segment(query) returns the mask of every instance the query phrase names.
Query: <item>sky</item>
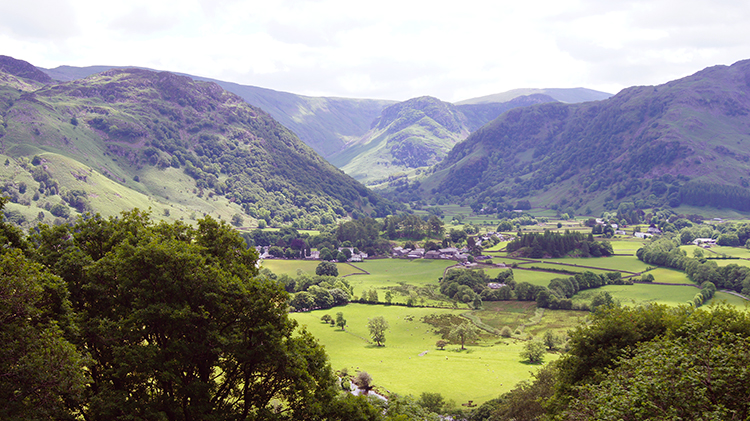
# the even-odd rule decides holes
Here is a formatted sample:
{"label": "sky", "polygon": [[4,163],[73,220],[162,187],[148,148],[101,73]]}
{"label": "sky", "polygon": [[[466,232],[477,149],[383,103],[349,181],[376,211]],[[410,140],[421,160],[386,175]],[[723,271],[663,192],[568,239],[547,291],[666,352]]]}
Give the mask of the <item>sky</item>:
{"label": "sky", "polygon": [[427,94],[451,102],[523,88],[589,88],[614,94],[629,86],[662,84],[714,65],[728,65],[750,57],[750,2],[718,0],[612,0],[492,0],[417,1],[403,0],[356,1],[346,0],[130,0],[126,1],[76,0],[0,0],[0,54],[24,60],[40,67],[109,65],[147,67],[306,95],[403,100]]}

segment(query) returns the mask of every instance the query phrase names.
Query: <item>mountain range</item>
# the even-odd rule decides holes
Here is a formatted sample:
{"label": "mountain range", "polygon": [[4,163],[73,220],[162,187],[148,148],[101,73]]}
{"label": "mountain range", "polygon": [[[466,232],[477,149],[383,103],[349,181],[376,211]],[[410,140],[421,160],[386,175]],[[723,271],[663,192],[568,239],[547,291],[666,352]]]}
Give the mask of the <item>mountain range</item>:
{"label": "mountain range", "polygon": [[[275,119],[298,135],[300,139],[322,156],[355,178],[376,188],[381,187],[382,182],[409,175],[418,175],[431,165],[441,161],[453,145],[464,139],[472,132],[511,108],[543,102],[579,102],[606,99],[610,94],[583,88],[563,89],[520,89],[452,104],[428,97],[415,98],[401,102],[384,100],[305,96],[258,87],[183,74],[196,80],[213,82],[230,92],[237,94],[249,103],[266,111]],[[108,66],[75,67],[61,66],[53,69],[40,69],[55,80],[71,81],[118,67]]]}
{"label": "mountain range", "polygon": [[610,99],[575,104],[549,103],[510,110],[457,144],[450,152],[416,188],[425,200],[486,204],[488,209],[512,205],[518,199],[530,200],[532,206],[562,207],[578,213],[587,209],[614,209],[622,202],[629,202],[638,208],[686,205],[724,207],[750,211],[750,194],[747,189],[750,173],[750,61],[742,61],[730,66],[710,67],[693,75],[658,86],[642,86],[627,88]]}

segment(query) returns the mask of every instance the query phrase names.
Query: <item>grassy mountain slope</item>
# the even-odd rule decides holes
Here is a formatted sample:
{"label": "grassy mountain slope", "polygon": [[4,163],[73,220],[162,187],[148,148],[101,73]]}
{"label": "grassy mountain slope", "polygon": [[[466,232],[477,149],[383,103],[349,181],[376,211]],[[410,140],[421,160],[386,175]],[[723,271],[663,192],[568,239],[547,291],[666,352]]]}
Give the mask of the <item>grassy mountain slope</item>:
{"label": "grassy mountain slope", "polygon": [[509,109],[522,106],[555,101],[546,95],[533,95],[517,98],[505,103],[469,104],[458,106],[430,97],[415,98],[386,107],[378,118],[373,121],[371,130],[359,139],[346,145],[344,150],[330,158],[331,162],[356,179],[372,185],[380,185],[399,178],[418,175],[429,167],[441,161],[456,143],[466,138],[470,132],[477,129]]}
{"label": "grassy mountain slope", "polygon": [[557,101],[565,103],[574,103],[603,100],[611,97],[611,94],[584,88],[549,88],[543,89],[525,88],[521,88],[499,93],[460,101],[455,103],[457,105],[482,104],[490,103],[507,102],[512,100],[517,97],[538,94],[548,95]]}
{"label": "grassy mountain slope", "polygon": [[[212,83],[199,82],[169,73],[134,69],[116,69],[78,80],[39,87],[30,81],[26,92],[18,90],[15,75],[3,74],[2,90],[10,96],[3,111],[2,153],[10,158],[0,170],[5,190],[17,204],[35,207],[60,204],[79,210],[110,211],[96,206],[98,197],[128,196],[126,200],[140,203],[155,202],[165,215],[170,208],[179,207],[178,214],[217,213],[221,216],[244,214],[276,224],[295,222],[301,226],[309,226],[354,212],[387,212],[381,199],[328,163],[269,115]],[[69,174],[85,184],[73,185],[64,180]],[[110,182],[94,177],[94,172],[104,175]],[[112,204],[112,212],[121,209],[120,205]]]}
{"label": "grassy mountain slope", "polygon": [[[378,116],[384,107],[395,101],[325,97],[310,97],[258,87],[183,74],[195,80],[217,83],[224,89],[241,97],[250,104],[264,110],[283,125],[291,130],[305,143],[324,157],[328,157],[344,149],[346,143],[365,134],[370,127],[370,123]],[[56,80],[71,81],[116,68],[111,66],[74,67],[69,66],[62,66],[52,69],[40,69]]]}
{"label": "grassy mountain slope", "polygon": [[750,194],[747,190],[750,159],[747,149],[750,139],[750,61],[741,61],[729,67],[719,66],[706,69],[691,76],[662,85],[628,88],[608,100],[575,104],[551,103],[509,111],[456,146],[421,185],[424,196],[442,200],[496,201],[499,197],[510,199],[531,199],[532,205],[545,206],[559,204],[579,211],[587,206],[610,208],[622,201],[633,201],[638,206],[704,204],[750,209]]}

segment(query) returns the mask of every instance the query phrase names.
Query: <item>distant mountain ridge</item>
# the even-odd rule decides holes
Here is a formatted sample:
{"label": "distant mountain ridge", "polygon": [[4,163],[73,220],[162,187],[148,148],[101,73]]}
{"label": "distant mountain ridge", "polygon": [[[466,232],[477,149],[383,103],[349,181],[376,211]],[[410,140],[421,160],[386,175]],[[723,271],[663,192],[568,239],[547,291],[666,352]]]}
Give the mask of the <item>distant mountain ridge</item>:
{"label": "distant mountain ridge", "polygon": [[552,98],[556,101],[564,103],[575,103],[604,100],[613,96],[612,94],[584,88],[548,88],[544,89],[524,88],[520,88],[500,93],[459,101],[454,104],[459,105],[497,103],[501,103],[510,101],[518,97],[539,94],[546,95]]}
{"label": "distant mountain ridge", "polygon": [[693,75],[661,85],[628,88],[607,100],[574,104],[551,103],[511,110],[457,144],[421,185],[422,197],[446,200],[493,202],[527,199],[537,206],[561,206],[579,212],[588,206],[610,209],[627,200],[639,207],[685,204],[739,206],[749,197],[750,155],[750,61],[741,61],[731,66],[710,67]]}
{"label": "distant mountain ridge", "polygon": [[3,190],[13,198],[13,205],[37,205],[49,212],[52,205],[68,206],[80,211],[90,208],[110,215],[137,201],[146,201],[164,212],[184,216],[196,213],[217,212],[219,216],[236,214],[275,225],[295,223],[298,227],[309,227],[347,215],[389,213],[388,203],[331,165],[265,112],[213,83],[196,81],[184,76],[140,69],[114,69],[69,82],[44,84],[23,78],[29,68],[19,60],[14,66],[4,66],[18,75],[0,71],[2,128],[0,132],[1,152],[10,158],[0,170],[4,184]]}
{"label": "distant mountain ridge", "polygon": [[544,95],[532,95],[517,98],[505,103],[469,104],[459,106],[445,102],[433,97],[423,97],[415,98],[386,107],[378,118],[373,121],[371,129],[359,139],[349,144],[342,152],[331,157],[331,162],[353,177],[365,183],[378,185],[403,176],[418,175],[429,167],[438,163],[444,158],[455,144],[466,138],[469,134],[509,109],[541,103],[555,101],[551,97]]}

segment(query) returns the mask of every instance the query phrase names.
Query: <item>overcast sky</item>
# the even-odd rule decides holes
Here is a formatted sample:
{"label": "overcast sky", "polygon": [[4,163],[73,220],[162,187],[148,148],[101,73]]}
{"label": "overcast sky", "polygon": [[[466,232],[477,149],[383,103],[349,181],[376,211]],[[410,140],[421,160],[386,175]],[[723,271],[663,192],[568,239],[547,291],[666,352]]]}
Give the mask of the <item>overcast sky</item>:
{"label": "overcast sky", "polygon": [[122,1],[66,0],[0,0],[0,52],[41,67],[107,65],[131,65],[190,74],[307,95],[403,100],[428,94],[450,102],[521,88],[562,88],[583,87],[614,93],[628,86],[659,84],[688,75],[714,64],[728,65],[750,57],[750,1],[701,0],[648,1],[608,0],[420,1],[398,0],[361,1],[339,0],[282,1],[278,0],[132,0]]}

